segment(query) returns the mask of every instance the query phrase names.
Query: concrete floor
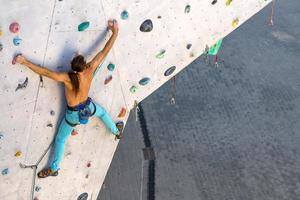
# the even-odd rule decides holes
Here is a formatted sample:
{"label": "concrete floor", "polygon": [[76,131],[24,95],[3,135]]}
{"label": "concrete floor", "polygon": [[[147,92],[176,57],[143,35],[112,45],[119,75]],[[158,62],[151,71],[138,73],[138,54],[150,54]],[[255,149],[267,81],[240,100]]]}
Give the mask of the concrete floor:
{"label": "concrete floor", "polygon": [[[143,102],[144,115],[147,121],[149,135],[156,154],[155,194],[156,200],[296,200],[300,199],[300,59],[300,1],[292,0],[277,0],[274,23],[274,27],[266,26],[271,10],[270,5],[252,18],[234,32],[224,39],[223,46],[220,51],[220,58],[225,60],[218,68],[206,65],[203,61],[203,57],[199,58],[177,76],[177,90],[176,105],[170,105],[169,101],[171,93],[171,82],[167,83]],[[147,200],[147,172],[146,167],[148,161],[143,161],[142,150],[144,146],[140,126],[133,113],[127,124],[124,139],[120,142],[104,184],[98,197],[102,200]]]}

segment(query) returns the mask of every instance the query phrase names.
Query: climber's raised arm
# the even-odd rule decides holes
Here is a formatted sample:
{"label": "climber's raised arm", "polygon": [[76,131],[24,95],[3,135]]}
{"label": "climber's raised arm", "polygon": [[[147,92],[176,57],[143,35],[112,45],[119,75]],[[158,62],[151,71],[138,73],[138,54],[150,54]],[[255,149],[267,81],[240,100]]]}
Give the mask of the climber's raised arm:
{"label": "climber's raised arm", "polygon": [[112,32],[112,34],[110,38],[101,51],[97,53],[97,55],[88,63],[92,69],[92,72],[94,72],[97,67],[102,63],[104,59],[107,55],[113,46],[114,43],[117,37],[119,28],[118,29],[118,24],[116,20],[109,20],[108,23],[108,27]]}
{"label": "climber's raised arm", "polygon": [[46,76],[46,77],[50,78],[59,82],[65,82],[69,81],[68,74],[66,73],[61,73],[50,70],[44,67],[42,67],[33,63],[29,61],[23,56],[22,55],[18,55],[16,58],[16,62],[18,63],[26,66],[36,73],[42,76]]}

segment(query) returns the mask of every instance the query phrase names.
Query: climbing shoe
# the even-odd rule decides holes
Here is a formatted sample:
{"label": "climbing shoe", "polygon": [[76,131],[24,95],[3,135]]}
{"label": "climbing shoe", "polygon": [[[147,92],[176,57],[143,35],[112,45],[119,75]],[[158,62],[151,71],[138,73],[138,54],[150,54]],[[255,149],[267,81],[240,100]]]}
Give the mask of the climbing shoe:
{"label": "climbing shoe", "polygon": [[120,134],[116,135],[115,139],[121,139],[122,138],[124,123],[121,121],[116,123],[116,124],[117,129],[118,127],[119,133]]}
{"label": "climbing shoe", "polygon": [[45,178],[49,176],[57,176],[58,175],[58,171],[54,171],[49,168],[41,170],[38,174],[37,174],[39,178]]}

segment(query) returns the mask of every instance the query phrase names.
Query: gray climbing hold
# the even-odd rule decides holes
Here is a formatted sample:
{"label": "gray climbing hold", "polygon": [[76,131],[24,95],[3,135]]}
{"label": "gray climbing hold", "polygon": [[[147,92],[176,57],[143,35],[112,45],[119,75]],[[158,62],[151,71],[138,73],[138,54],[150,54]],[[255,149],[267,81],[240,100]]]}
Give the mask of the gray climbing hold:
{"label": "gray climbing hold", "polygon": [[115,65],[111,63],[107,66],[107,69],[110,71],[114,71],[115,67]]}
{"label": "gray climbing hold", "polygon": [[186,48],[189,50],[192,46],[192,44],[187,44]]}
{"label": "gray climbing hold", "polygon": [[38,192],[42,189],[41,188],[40,186],[36,186],[35,189],[36,192]]}
{"label": "gray climbing hold", "polygon": [[25,80],[22,84],[18,84],[18,85],[15,91],[17,91],[17,90],[26,88],[28,83],[28,78],[27,76]]}
{"label": "gray climbing hold", "polygon": [[165,71],[164,75],[167,76],[171,75],[175,70],[176,68],[177,67],[173,66],[169,68]]}
{"label": "gray climbing hold", "polygon": [[211,4],[213,5],[217,3],[217,0],[213,0]]}
{"label": "gray climbing hold", "polygon": [[21,39],[17,36],[13,38],[13,43],[15,46],[19,46],[21,43],[22,39]]}
{"label": "gray climbing hold", "polygon": [[80,194],[78,198],[76,199],[79,200],[87,200],[88,198],[88,193],[85,192],[85,193]]}
{"label": "gray climbing hold", "polygon": [[129,15],[128,11],[124,10],[121,14],[121,19],[125,20],[128,19]]}
{"label": "gray climbing hold", "polygon": [[3,46],[0,42],[0,51],[4,50],[3,49]]}
{"label": "gray climbing hold", "polygon": [[187,13],[189,13],[191,9],[191,6],[190,5],[186,5],[184,12]]}
{"label": "gray climbing hold", "polygon": [[164,57],[166,50],[162,49],[156,56],[156,58],[160,59]]}
{"label": "gray climbing hold", "polygon": [[51,110],[50,113],[53,117],[55,115],[55,111]]}
{"label": "gray climbing hold", "polygon": [[152,31],[153,28],[153,24],[151,20],[149,19],[146,20],[141,24],[140,29],[141,32],[148,32]]}
{"label": "gray climbing hold", "polygon": [[7,175],[9,172],[9,170],[10,169],[6,168],[2,170],[2,175]]}
{"label": "gray climbing hold", "polygon": [[144,86],[145,85],[149,83],[150,82],[150,78],[146,77],[142,79],[139,81],[139,84]]}

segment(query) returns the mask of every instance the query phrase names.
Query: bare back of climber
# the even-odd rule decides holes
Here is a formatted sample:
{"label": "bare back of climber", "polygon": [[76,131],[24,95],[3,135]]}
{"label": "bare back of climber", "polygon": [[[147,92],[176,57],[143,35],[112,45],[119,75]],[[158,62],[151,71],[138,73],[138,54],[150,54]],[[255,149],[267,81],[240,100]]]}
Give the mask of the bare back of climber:
{"label": "bare back of climber", "polygon": [[42,170],[38,174],[38,178],[44,178],[50,176],[57,176],[58,174],[59,166],[62,160],[64,151],[64,147],[66,140],[73,130],[76,125],[88,123],[88,117],[95,115],[100,118],[111,131],[117,139],[121,138],[124,122],[119,122],[115,124],[104,108],[103,108],[98,104],[92,101],[92,99],[88,96],[94,73],[99,65],[102,63],[112,47],[117,37],[119,28],[116,20],[108,20],[108,29],[113,33],[103,49],[89,62],[86,62],[82,55],[76,55],[71,62],[72,71],[67,73],[55,72],[46,68],[34,64],[27,60],[24,56],[20,55],[16,56],[16,62],[26,66],[39,75],[48,77],[64,84],[67,106],[65,116],[62,120],[55,138],[54,153],[54,157],[51,166]]}

